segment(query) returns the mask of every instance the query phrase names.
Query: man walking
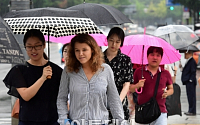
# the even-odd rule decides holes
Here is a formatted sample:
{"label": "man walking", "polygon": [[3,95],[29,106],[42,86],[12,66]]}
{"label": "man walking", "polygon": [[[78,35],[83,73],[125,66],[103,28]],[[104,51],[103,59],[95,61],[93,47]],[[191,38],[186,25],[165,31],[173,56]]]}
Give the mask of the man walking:
{"label": "man walking", "polygon": [[183,85],[186,85],[186,90],[188,102],[189,103],[189,107],[188,112],[183,113],[186,115],[196,115],[196,84],[197,86],[196,73],[197,65],[193,57],[193,53],[192,51],[188,51],[184,53],[185,55],[186,62],[185,67],[184,65],[183,69],[181,63],[179,66],[180,69],[181,67],[182,69],[181,82],[182,80]]}
{"label": "man walking", "polygon": [[[166,100],[166,97],[173,94],[173,89],[172,80],[171,76],[169,72],[163,68],[162,68],[159,66],[162,59],[163,53],[163,49],[160,47],[158,47],[150,46],[147,51],[147,53],[148,65],[147,65],[144,67],[137,68],[135,72],[134,73],[134,84],[130,85],[129,91],[130,90],[131,92],[135,92],[135,89],[140,89],[142,86],[143,90],[141,94],[138,94],[138,104],[140,105],[145,103],[149,101],[152,96],[153,98],[156,82],[157,78],[159,73],[161,73],[158,87],[157,91],[156,100],[159,106],[161,113],[161,115],[154,121],[148,124],[149,125],[167,125],[167,112],[165,104]],[[141,75],[143,71],[143,77],[145,77],[141,79]],[[136,125],[142,125],[144,124],[140,124],[136,123]]]}

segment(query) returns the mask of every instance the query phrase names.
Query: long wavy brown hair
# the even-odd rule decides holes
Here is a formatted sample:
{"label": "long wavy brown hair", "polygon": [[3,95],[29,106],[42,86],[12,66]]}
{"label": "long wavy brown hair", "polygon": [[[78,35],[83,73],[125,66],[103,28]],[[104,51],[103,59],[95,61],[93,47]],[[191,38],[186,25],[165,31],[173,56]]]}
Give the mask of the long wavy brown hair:
{"label": "long wavy brown hair", "polygon": [[93,72],[95,72],[99,69],[103,67],[101,66],[104,61],[103,56],[103,54],[100,48],[97,43],[93,37],[87,34],[79,34],[72,38],[72,39],[69,46],[68,53],[67,52],[68,56],[68,60],[66,64],[67,68],[67,71],[72,72],[73,72],[73,71],[77,73],[78,72],[81,65],[81,64],[77,59],[75,55],[75,43],[85,43],[89,46],[90,46],[92,52],[91,59],[90,58],[91,65],[90,65]]}

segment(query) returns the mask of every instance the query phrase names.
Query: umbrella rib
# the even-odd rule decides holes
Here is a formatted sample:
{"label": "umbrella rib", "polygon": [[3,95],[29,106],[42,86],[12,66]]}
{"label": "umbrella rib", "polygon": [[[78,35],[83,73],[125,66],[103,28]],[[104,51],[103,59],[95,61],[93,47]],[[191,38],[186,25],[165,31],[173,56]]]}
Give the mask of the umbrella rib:
{"label": "umbrella rib", "polygon": [[170,63],[171,64],[173,62],[171,62],[169,57],[167,53],[168,52],[165,52],[164,48],[163,50],[166,56]]}
{"label": "umbrella rib", "polygon": [[131,51],[135,45],[132,45],[132,47],[128,53],[127,55],[129,55]]}

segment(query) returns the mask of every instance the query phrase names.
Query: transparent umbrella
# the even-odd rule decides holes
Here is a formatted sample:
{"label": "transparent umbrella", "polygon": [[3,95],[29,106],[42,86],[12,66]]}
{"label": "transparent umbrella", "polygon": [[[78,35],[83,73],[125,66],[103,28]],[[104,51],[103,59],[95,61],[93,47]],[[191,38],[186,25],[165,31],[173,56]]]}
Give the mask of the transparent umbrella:
{"label": "transparent umbrella", "polygon": [[177,49],[185,47],[191,44],[197,40],[199,39],[197,35],[195,34],[193,30],[192,30],[186,26],[182,25],[166,25],[168,26],[163,26],[156,29],[154,33],[154,35],[160,37],[164,39],[169,43],[175,48]]}

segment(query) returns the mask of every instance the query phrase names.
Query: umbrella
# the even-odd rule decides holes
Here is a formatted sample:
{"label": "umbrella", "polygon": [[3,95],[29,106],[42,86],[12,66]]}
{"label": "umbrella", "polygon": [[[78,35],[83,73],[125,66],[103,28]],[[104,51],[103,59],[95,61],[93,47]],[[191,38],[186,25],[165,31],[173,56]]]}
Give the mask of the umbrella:
{"label": "umbrella", "polygon": [[81,11],[75,10],[68,10],[59,8],[47,7],[45,8],[37,8],[24,10],[14,11],[9,12],[4,15],[4,18],[10,18],[27,17],[41,17],[45,16],[60,17],[72,17],[87,18],[87,16],[83,13]]}
{"label": "umbrella", "polygon": [[198,40],[198,36],[194,33],[195,32],[186,26],[182,25],[166,25],[168,26],[163,26],[158,28],[155,30],[154,35],[160,37],[164,39],[177,49],[185,47],[191,44],[197,40]]}
{"label": "umbrella", "polygon": [[[58,38],[50,36],[49,39],[49,41],[57,43],[63,43],[61,44],[70,43],[71,39],[76,35],[72,35],[68,36],[58,37]],[[106,37],[104,34],[88,34],[94,38],[99,46],[107,46]],[[46,35],[44,36],[46,41],[48,40],[48,36]]]}
{"label": "umbrella", "polygon": [[[163,56],[160,64],[170,64],[179,60],[180,60],[181,56],[179,52],[172,46],[163,39],[158,37],[153,36],[144,34],[140,34],[136,35],[132,35],[126,36],[124,40],[124,44],[121,48],[121,52],[127,55],[131,58],[132,63],[141,64],[148,64],[147,55],[147,51],[150,46],[152,46],[161,47],[163,50]],[[143,80],[143,69],[142,67],[142,72],[141,77]],[[142,91],[142,87],[140,92],[138,92],[136,88],[136,92],[138,93],[141,93]]]}
{"label": "umbrella", "polygon": [[187,51],[191,51],[195,52],[200,51],[198,47],[192,44],[188,46],[183,48],[178,49],[180,53],[183,53]]}
{"label": "umbrella", "polygon": [[112,24],[119,25],[125,23],[132,23],[132,21],[125,15],[121,12],[115,8],[111,6],[102,4],[88,3],[83,2],[85,3],[77,5],[67,8],[67,10],[79,10],[83,12],[85,14],[97,25],[105,25]]}
{"label": "umbrella", "polygon": [[0,63],[19,64],[23,64],[25,59],[21,49],[17,41],[12,32],[12,31],[7,25],[4,20],[0,17]]}
{"label": "umbrella", "polygon": [[[37,9],[33,9],[17,11],[12,13],[7,14],[4,19],[8,24],[11,28],[15,34],[25,34],[28,29],[38,29],[43,32],[44,35],[52,36],[56,37],[67,36],[71,35],[87,33],[88,34],[101,34],[101,32],[91,19],[85,17],[88,17],[79,11],[68,10],[64,9],[54,8],[39,8]],[[50,55],[48,50],[48,52],[48,58]],[[76,17],[81,16],[81,19]],[[48,49],[49,51],[49,47],[48,45]],[[57,14],[59,15],[54,15]]]}
{"label": "umbrella", "polygon": [[[132,35],[126,36],[124,40],[124,44],[121,48],[121,52],[127,55],[132,58],[131,59],[132,63],[141,64],[148,64],[147,55],[147,49],[151,46],[162,47],[163,49],[163,56],[160,64],[170,64],[179,60],[180,60],[181,55],[180,54],[177,50],[163,39],[155,36],[143,34],[139,34],[137,35]],[[144,57],[143,55],[144,53]]]}

